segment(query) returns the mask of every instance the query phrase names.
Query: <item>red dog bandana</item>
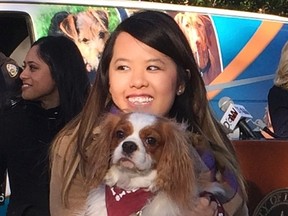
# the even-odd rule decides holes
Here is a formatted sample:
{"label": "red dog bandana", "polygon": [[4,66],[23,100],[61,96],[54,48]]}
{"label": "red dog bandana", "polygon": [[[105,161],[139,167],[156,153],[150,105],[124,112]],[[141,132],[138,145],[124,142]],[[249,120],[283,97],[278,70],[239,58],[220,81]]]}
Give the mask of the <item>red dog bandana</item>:
{"label": "red dog bandana", "polygon": [[153,194],[149,191],[144,190],[146,189],[140,189],[128,191],[122,189],[117,187],[112,187],[106,186],[105,190],[106,196],[106,204],[108,216],[128,216],[132,214],[137,212],[143,208],[147,202],[152,196]]}

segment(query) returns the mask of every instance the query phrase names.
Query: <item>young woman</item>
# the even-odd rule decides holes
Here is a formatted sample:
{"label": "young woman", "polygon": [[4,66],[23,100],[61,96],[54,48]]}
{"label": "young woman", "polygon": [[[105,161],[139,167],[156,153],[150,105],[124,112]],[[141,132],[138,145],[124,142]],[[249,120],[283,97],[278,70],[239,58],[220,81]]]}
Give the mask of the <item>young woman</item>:
{"label": "young woman", "polygon": [[[123,21],[112,34],[105,47],[98,69],[94,85],[83,111],[79,117],[67,125],[57,138],[52,148],[52,170],[50,187],[51,191],[50,196],[51,213],[53,216],[60,215],[84,215],[87,192],[83,186],[86,180],[85,165],[87,158],[87,148],[92,145],[97,145],[97,134],[101,132],[97,126],[101,124],[99,117],[106,112],[122,112],[141,111],[177,119],[178,123],[184,121],[189,124],[189,130],[200,135],[208,141],[207,149],[198,152],[210,170],[211,179],[218,180],[231,192],[225,199],[224,207],[228,215],[248,215],[245,200],[246,195],[243,178],[240,173],[238,164],[231,143],[214,117],[212,116],[206,96],[205,86],[197,68],[190,46],[182,31],[171,17],[163,13],[154,11],[148,11],[135,14]],[[190,215],[216,215],[216,202],[210,202],[206,197],[199,198],[198,206]]]}
{"label": "young woman", "polygon": [[0,179],[2,179],[7,169],[9,177],[11,192],[7,214],[7,216],[28,216],[37,215],[46,216],[50,215],[49,210],[49,158],[48,154],[51,141],[59,130],[69,121],[80,112],[86,100],[90,90],[90,85],[83,59],[76,45],[71,41],[64,37],[56,37],[49,36],[40,39],[36,41],[26,55],[24,62],[24,69],[20,76],[22,83],[22,96],[23,100],[4,113],[0,117],[0,135],[1,139],[0,146]]}
{"label": "young woman", "polygon": [[273,129],[275,133],[279,138],[288,139],[288,40],[284,46],[283,46],[279,63],[276,73],[273,87],[269,90],[268,97],[268,104],[269,112]]}

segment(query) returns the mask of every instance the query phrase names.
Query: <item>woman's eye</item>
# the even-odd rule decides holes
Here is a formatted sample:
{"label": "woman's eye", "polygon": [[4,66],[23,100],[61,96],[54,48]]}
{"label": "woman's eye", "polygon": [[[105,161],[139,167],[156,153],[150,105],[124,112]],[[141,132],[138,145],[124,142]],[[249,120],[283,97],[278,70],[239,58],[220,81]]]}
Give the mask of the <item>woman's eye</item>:
{"label": "woman's eye", "polygon": [[128,70],[129,69],[128,66],[120,65],[122,66],[117,66],[117,70]]}
{"label": "woman's eye", "polygon": [[160,70],[160,67],[156,66],[149,66],[148,68],[147,66],[147,70],[152,71]]}
{"label": "woman's eye", "polygon": [[149,146],[153,146],[152,147],[156,145],[157,144],[157,140],[153,137],[147,137],[145,141],[147,145],[148,144]]}
{"label": "woman's eye", "polygon": [[37,70],[39,68],[37,66],[33,65],[29,65],[29,70],[32,72]]}

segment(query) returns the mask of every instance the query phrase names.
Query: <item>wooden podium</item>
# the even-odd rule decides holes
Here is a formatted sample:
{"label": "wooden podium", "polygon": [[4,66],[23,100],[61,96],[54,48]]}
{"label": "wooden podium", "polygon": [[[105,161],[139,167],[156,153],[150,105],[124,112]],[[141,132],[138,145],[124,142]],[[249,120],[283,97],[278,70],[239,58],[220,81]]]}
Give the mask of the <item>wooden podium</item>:
{"label": "wooden podium", "polygon": [[240,165],[244,176],[247,182],[248,196],[248,207],[251,216],[254,211],[256,207],[263,198],[269,193],[277,189],[282,188],[288,188],[288,140],[279,140],[271,139],[269,140],[241,140],[233,141]]}

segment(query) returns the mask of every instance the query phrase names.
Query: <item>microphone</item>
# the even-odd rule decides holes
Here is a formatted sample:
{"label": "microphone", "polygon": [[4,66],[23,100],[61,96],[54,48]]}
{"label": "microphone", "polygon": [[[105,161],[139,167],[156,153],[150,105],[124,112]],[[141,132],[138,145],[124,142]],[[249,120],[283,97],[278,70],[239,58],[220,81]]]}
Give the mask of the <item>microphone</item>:
{"label": "microphone", "polygon": [[264,137],[259,137],[258,133],[257,136],[250,127],[246,121],[246,119],[252,119],[252,115],[246,110],[244,106],[235,104],[234,103],[231,98],[227,97],[224,97],[219,100],[218,105],[220,109],[224,112],[224,114],[220,121],[221,124],[225,126],[228,130],[233,131],[236,127],[240,127],[239,128],[242,133],[242,139],[259,139]]}

